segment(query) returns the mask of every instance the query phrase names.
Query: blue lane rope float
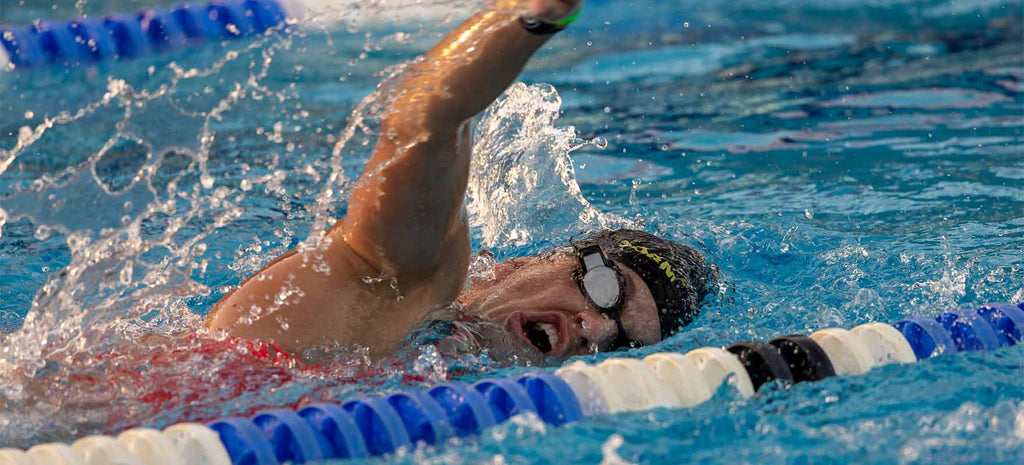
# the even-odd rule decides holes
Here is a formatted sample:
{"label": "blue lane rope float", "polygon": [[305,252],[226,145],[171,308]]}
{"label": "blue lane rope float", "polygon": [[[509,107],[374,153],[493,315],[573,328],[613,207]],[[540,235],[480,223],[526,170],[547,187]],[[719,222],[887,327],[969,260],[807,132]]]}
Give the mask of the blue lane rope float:
{"label": "blue lane rope float", "polygon": [[0,63],[4,55],[15,69],[24,69],[49,64],[65,66],[73,66],[136,58],[150,54],[179,49],[203,42],[248,37],[286,26],[287,13],[279,0],[214,0],[205,5],[185,4],[169,9],[150,9],[131,14],[111,14],[101,19],[79,18],[61,22],[42,21],[26,26],[0,26]]}
{"label": "blue lane rope float", "polygon": [[507,379],[486,379],[478,382],[472,386],[483,395],[492,409],[496,422],[502,423],[511,417],[528,412],[538,413],[533,400],[528,397],[528,393],[515,381]]}
{"label": "blue lane rope float", "polygon": [[233,464],[277,464],[277,459],[274,449],[264,435],[262,430],[249,420],[239,417],[232,417],[213,421],[208,426],[219,435],[221,441]]}
{"label": "blue lane rope float", "polygon": [[923,360],[942,353],[955,353],[959,351],[950,334],[946,332],[944,327],[934,319],[921,316],[915,316],[897,323],[894,327],[901,332],[911,346],[918,360]]}
{"label": "blue lane rope float", "polygon": [[532,399],[537,411],[538,416],[547,423],[557,426],[569,422],[578,421],[583,418],[580,404],[575,394],[566,382],[550,373],[542,372],[524,374],[517,381],[526,391],[528,398]]}
{"label": "blue lane rope float", "polygon": [[989,322],[972,310],[960,310],[940,315],[937,319],[951,336],[959,351],[982,350],[993,350],[1001,346],[994,329]]}
{"label": "blue lane rope float", "polygon": [[436,386],[428,391],[429,395],[434,398],[444,410],[450,421],[456,436],[465,437],[476,435],[497,423],[489,405],[482,395],[462,383],[450,382]]}
{"label": "blue lane rope float", "polygon": [[454,431],[450,424],[446,413],[434,398],[422,392],[416,391],[394,393],[386,397],[387,402],[399,415],[412,443],[424,442],[430,445],[441,443],[454,436]]}
{"label": "blue lane rope float", "polygon": [[889,363],[908,363],[948,353],[994,349],[1024,343],[1024,303],[991,305],[948,312],[934,318],[915,316],[891,325],[868,322],[849,331],[831,327],[808,336],[792,335],[773,339],[768,343],[749,341],[723,348],[703,347],[685,354],[657,353],[643,359],[611,358],[593,366],[577,361],[554,372],[527,373],[514,379],[487,379],[470,386],[455,382],[442,383],[426,391],[407,391],[352,400],[339,405],[326,403],[307,405],[295,412],[282,409],[260,411],[251,418],[231,417],[205,424],[181,423],[160,431],[147,428],[130,429],[116,438],[92,435],[69,445],[54,443],[38,445],[26,451],[0,448],[0,465],[34,464],[79,465],[113,463],[242,465],[268,465],[384,455],[420,444],[440,445],[452,438],[473,436],[514,416],[532,411],[542,421],[556,426],[600,414],[656,408],[693,406],[710,398],[723,382],[735,387],[744,398],[754,393],[748,386],[759,387],[774,380],[789,384],[817,380],[844,373],[851,374]]}
{"label": "blue lane rope float", "polygon": [[272,447],[277,460],[281,462],[289,462],[302,463],[315,460],[321,460],[333,454],[333,449],[326,437],[293,411],[281,409],[275,409],[260,412],[253,416],[252,422],[263,431],[264,435]]}
{"label": "blue lane rope float", "polygon": [[369,456],[365,440],[359,430],[358,425],[350,414],[338,405],[322,403],[307,406],[298,411],[298,415],[308,422],[313,429],[321,434],[330,443],[330,448],[325,450],[331,458],[363,458]]}
{"label": "blue lane rope float", "polygon": [[984,306],[978,309],[977,313],[988,320],[990,324],[995,330],[997,336],[1002,346],[1014,345],[1016,341],[1024,340],[1024,303],[1022,303],[1019,308],[1010,304],[998,304],[990,306]]}
{"label": "blue lane rope float", "polygon": [[343,406],[355,419],[359,431],[365,439],[368,451],[372,455],[381,455],[393,452],[398,449],[412,445],[411,441],[400,416],[384,399],[372,398],[364,398],[346,402]]}

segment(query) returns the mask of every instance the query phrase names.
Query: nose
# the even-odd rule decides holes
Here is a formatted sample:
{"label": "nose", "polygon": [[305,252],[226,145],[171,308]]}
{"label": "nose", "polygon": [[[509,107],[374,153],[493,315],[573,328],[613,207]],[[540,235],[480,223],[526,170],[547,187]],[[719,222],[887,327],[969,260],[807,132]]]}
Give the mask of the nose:
{"label": "nose", "polygon": [[601,349],[608,347],[615,339],[617,335],[617,327],[614,321],[606,316],[595,311],[589,309],[574,316],[580,329],[580,335],[588,341],[588,345],[595,345]]}

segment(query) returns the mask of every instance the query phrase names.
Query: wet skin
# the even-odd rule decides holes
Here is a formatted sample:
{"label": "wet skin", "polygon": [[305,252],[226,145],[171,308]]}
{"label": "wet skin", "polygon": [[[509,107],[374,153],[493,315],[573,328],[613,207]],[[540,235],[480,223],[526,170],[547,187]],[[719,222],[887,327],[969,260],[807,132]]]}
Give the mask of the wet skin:
{"label": "wet skin", "polygon": [[[389,96],[374,151],[351,194],[345,218],[338,221],[315,250],[295,251],[272,262],[218,302],[207,317],[206,329],[243,338],[273,342],[295,353],[329,343],[367,347],[372,355],[393,354],[432,311],[459,301],[476,314],[504,326],[535,350],[561,358],[609,345],[615,338],[615,323],[588,306],[571,276],[576,260],[564,257],[551,260],[513,260],[499,265],[494,282],[480,283],[463,293],[470,257],[470,240],[465,205],[472,146],[468,122],[495,100],[516,78],[532,55],[550,38],[526,31],[519,19],[525,15],[553,24],[567,15],[583,0],[497,0],[486,2],[487,8],[470,18],[419,59],[412,62],[387,90]],[[627,299],[623,321],[631,337],[647,342],[657,341],[658,322],[651,297],[636,275],[624,270],[633,296]]]}

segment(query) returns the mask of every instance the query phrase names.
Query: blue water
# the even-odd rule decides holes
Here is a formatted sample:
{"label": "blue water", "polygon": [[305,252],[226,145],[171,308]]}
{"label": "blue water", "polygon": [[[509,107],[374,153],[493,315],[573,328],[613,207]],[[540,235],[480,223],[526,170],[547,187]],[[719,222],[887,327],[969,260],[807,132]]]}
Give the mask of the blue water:
{"label": "blue water", "polygon": [[[582,194],[600,213],[704,248],[724,273],[723,290],[688,329],[663,343],[627,354],[633,356],[884,321],[988,302],[1024,301],[1024,6],[1021,1],[791,0],[780,2],[592,0],[578,24],[552,42],[523,76],[525,83],[550,83],[563,99],[554,131],[574,126],[582,145],[570,155]],[[0,181],[0,286],[0,370],[0,446],[20,446],[130,427],[247,413],[254,408],[378,393],[452,376],[462,381],[519,373],[526,367],[497,368],[482,358],[442,361],[419,348],[408,349],[374,378],[357,378],[367,363],[355,352],[338,348],[328,374],[251,368],[252,383],[223,376],[236,361],[229,356],[181,356],[166,364],[137,362],[174,344],[141,345],[138,353],[98,364],[87,361],[124,343],[154,344],[145,336],[179,337],[193,331],[214,302],[247,275],[315,230],[316,214],[335,218],[344,213],[345,179],[325,211],[314,208],[332,166],[331,152],[360,100],[380,81],[382,70],[422,51],[460,16],[425,20],[410,6],[396,21],[334,26],[247,43],[227,43],[92,69],[0,73],[0,161],[18,151]],[[697,408],[602,416],[556,429],[526,419],[500,427],[467,445],[409,452],[394,461],[437,463],[1019,463],[1024,456],[1024,350],[1019,346],[996,351],[945,356],[913,365],[879,367],[865,375],[764,390],[749,401],[722,394]],[[474,242],[504,258],[547,250],[583,227],[577,205],[564,201],[565,186],[542,176],[541,215],[526,203],[509,205],[512,219],[486,214],[474,230]],[[131,10],[153,2],[0,1],[0,23]],[[151,383],[176,383],[167,402],[155,407],[132,377],[84,388],[75,382],[88,374],[108,378],[123,368]],[[358,130],[337,159],[346,179],[357,177],[374,136],[371,115],[366,131]],[[487,226],[531,232],[527,244],[487,232]],[[42,133],[22,150],[16,144],[34,130]],[[548,165],[533,159],[522,162],[544,175]]]}

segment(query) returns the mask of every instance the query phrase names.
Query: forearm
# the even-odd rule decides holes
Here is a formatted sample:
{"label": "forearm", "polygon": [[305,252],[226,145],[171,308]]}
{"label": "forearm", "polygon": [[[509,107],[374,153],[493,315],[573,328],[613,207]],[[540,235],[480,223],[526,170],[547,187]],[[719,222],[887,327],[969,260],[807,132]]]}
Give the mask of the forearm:
{"label": "forearm", "polygon": [[[469,19],[411,66],[396,86],[392,108],[394,117],[387,120],[404,123],[426,123],[430,130],[455,132],[459,124],[479,113],[498,97],[517,77],[529,59],[550,37],[530,34],[519,23],[520,10],[503,8],[480,13]],[[410,111],[425,119],[418,121],[406,121]],[[505,4],[519,3],[513,0]]]}
{"label": "forearm", "polygon": [[[331,230],[327,250],[320,252],[332,271],[327,274],[308,264],[306,255],[294,254],[277,260],[219,302],[205,324],[209,329],[225,329],[238,336],[272,340],[298,349],[330,339],[382,348],[399,343],[420,316],[420,310],[452,302],[465,282],[469,258],[469,235],[463,208],[470,163],[471,139],[466,121],[489,105],[514,81],[532,54],[550,38],[526,32],[517,19],[528,0],[498,0],[496,9],[473,16],[407,69],[391,86],[384,86],[389,104],[375,149],[351,196],[346,217]],[[377,285],[365,279],[381,276],[398,280]],[[390,310],[388,324],[376,324],[373,319]],[[403,305],[394,300],[395,291],[405,299]],[[282,294],[299,299],[281,303]],[[546,0],[563,4],[574,0]],[[277,319],[290,323],[283,329]]]}
{"label": "forearm", "polygon": [[412,64],[390,89],[390,106],[382,124],[380,139],[351,198],[349,210],[343,224],[345,241],[366,260],[379,266],[386,274],[414,282],[432,275],[434,271],[446,265],[440,261],[453,259],[451,251],[468,245],[461,212],[469,170],[471,141],[464,123],[489,105],[514,81],[530,57],[549,37],[529,33],[519,24],[519,10],[500,9],[480,13],[465,22],[425,55]]}

